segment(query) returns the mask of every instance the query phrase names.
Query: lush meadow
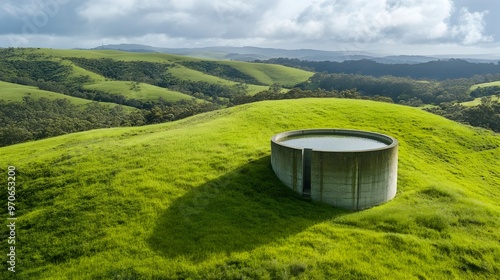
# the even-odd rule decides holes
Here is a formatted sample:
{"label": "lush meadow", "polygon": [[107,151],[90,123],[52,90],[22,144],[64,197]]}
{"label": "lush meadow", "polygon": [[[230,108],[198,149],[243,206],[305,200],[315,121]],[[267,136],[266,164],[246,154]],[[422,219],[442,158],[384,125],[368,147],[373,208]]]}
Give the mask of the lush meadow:
{"label": "lush meadow", "polygon": [[[261,102],[203,114],[171,123],[140,127],[96,130],[0,148],[1,169],[5,171],[0,180],[6,186],[7,166],[15,166],[17,174],[17,276],[21,279],[439,279],[493,279],[500,274],[500,137],[488,131],[468,127],[414,108],[369,101],[332,99],[303,99],[299,100]],[[285,130],[326,127],[370,130],[394,136],[399,140],[398,194],[392,202],[360,212],[347,212],[301,198],[283,186],[275,176],[270,165],[270,137]],[[0,278],[7,279],[11,276],[3,262]],[[6,254],[7,242],[1,239],[1,254]],[[0,192],[3,202],[7,196],[5,187]],[[0,234],[8,235],[6,226]]]}

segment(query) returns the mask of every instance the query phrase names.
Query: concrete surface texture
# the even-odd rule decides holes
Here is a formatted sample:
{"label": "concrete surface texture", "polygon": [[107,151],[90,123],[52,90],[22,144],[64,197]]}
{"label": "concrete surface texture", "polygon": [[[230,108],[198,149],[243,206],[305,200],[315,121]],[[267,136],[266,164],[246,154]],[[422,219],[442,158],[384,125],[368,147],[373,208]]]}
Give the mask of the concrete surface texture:
{"label": "concrete surface texture", "polygon": [[[397,140],[389,136],[377,133],[354,130],[332,129],[315,129],[285,132],[275,135],[271,140],[271,161],[273,169],[278,178],[287,186],[303,196],[332,205],[339,208],[354,210],[360,210],[384,203],[394,198],[397,190],[398,144]],[[317,148],[312,150],[288,146],[281,142],[296,136],[304,137],[306,135],[335,135],[363,137],[383,142],[384,146],[380,148],[364,150],[349,149],[349,151],[323,151]]]}

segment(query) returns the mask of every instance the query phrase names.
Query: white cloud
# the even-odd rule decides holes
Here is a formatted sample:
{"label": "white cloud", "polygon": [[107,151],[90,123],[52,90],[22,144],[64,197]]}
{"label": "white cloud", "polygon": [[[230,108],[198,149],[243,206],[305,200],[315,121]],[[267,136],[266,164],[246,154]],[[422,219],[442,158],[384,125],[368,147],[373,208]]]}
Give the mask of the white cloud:
{"label": "white cloud", "polygon": [[462,43],[468,45],[484,42],[489,42],[493,41],[493,37],[491,36],[484,35],[485,25],[484,17],[489,11],[477,12],[471,12],[466,8],[462,8],[460,12],[460,22],[458,26],[453,27],[452,34],[457,37],[462,38]]}
{"label": "white cloud", "polygon": [[107,0],[101,1],[93,0],[89,0],[82,5],[79,10],[78,14],[89,21],[92,21],[106,19],[112,19],[119,16],[123,16],[128,14],[135,10],[137,5],[138,0]]}
{"label": "white cloud", "polygon": [[468,44],[492,41],[492,37],[485,35],[485,22],[484,17],[488,12],[470,12],[464,7],[460,12],[460,23],[452,26],[451,19],[456,11],[452,0],[411,0],[407,1],[395,0],[319,0],[310,5],[294,17],[282,18],[270,18],[261,24],[262,31],[268,37],[288,38],[292,37],[341,43],[386,42],[412,43],[435,42],[454,42]]}
{"label": "white cloud", "polygon": [[[166,38],[143,43],[162,46],[168,45],[174,47],[172,42],[181,44],[224,45],[256,44],[263,46],[294,48],[301,47],[327,49],[364,49],[370,46],[423,45],[452,44],[471,45],[494,42],[492,34],[500,35],[500,31],[493,28],[499,20],[484,10],[495,4],[481,5],[463,0],[317,0],[309,1],[275,0],[83,0],[2,0],[0,7],[0,34],[23,34],[23,30],[29,30],[28,35],[39,35],[37,40],[18,40],[23,44],[40,44],[42,35],[57,37],[74,37],[73,42],[81,44],[96,41],[142,42],[142,38]],[[468,4],[470,9],[461,7]]]}

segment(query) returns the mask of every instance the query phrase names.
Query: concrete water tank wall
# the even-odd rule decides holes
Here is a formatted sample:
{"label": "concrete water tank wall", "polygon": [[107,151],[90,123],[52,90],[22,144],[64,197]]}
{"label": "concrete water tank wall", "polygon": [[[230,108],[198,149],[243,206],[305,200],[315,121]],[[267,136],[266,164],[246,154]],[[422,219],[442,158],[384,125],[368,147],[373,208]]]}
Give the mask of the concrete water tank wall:
{"label": "concrete water tank wall", "polygon": [[[384,203],[394,198],[397,190],[398,144],[397,140],[389,136],[377,133],[354,130],[332,129],[316,129],[285,132],[273,136],[271,140],[271,161],[273,169],[278,178],[287,186],[302,195],[316,201],[320,201],[340,208],[352,210],[360,210]],[[316,137],[317,136],[333,136],[333,142],[327,147],[310,147],[306,144],[291,145],[287,143],[288,139]],[[342,147],[336,150],[335,137],[345,137],[349,137],[376,141],[380,144],[374,148],[356,147],[356,141],[349,147]]]}

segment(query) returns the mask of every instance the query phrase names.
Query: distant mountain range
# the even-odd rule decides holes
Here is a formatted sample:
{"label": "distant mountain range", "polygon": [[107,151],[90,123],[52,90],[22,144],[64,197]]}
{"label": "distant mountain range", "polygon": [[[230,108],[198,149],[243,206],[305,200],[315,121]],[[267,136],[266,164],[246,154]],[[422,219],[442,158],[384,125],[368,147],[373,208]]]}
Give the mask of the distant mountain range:
{"label": "distant mountain range", "polygon": [[282,49],[253,47],[249,46],[241,47],[226,47],[222,46],[195,48],[168,48],[154,47],[146,45],[132,44],[118,44],[114,45],[104,45],[92,49],[108,49],[135,52],[154,52],[174,54],[202,58],[245,61],[266,60],[273,58],[286,58],[313,61],[324,61],[341,62],[349,60],[359,60],[368,59],[379,63],[390,64],[416,64],[439,60],[445,60],[453,58],[459,58],[469,62],[482,63],[496,63],[498,59],[475,56],[468,57],[463,55],[429,56],[408,55],[386,56],[374,53],[355,51],[327,51],[307,49],[292,50]]}

